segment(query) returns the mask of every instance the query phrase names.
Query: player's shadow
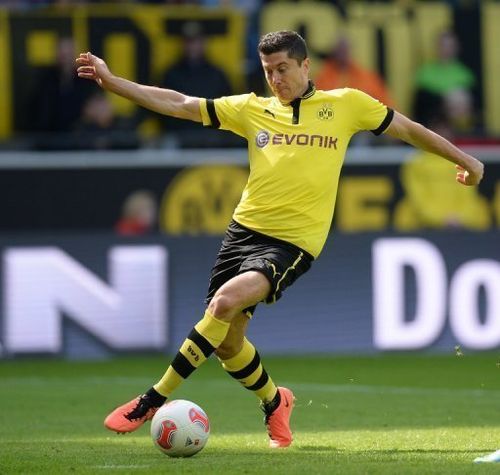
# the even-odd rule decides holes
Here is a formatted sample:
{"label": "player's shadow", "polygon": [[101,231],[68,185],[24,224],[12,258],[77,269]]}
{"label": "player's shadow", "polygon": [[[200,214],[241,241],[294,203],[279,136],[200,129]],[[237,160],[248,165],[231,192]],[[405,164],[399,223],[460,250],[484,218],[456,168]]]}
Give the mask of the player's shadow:
{"label": "player's shadow", "polygon": [[480,448],[463,450],[449,449],[405,449],[401,450],[397,449],[373,450],[365,450],[355,451],[343,449],[339,449],[329,446],[300,445],[296,447],[299,451],[309,452],[336,453],[340,455],[344,454],[347,455],[372,453],[383,454],[414,454],[418,453],[425,454],[436,454],[465,453],[469,454],[474,453],[482,454],[496,450],[493,448]]}
{"label": "player's shadow", "polygon": [[309,452],[343,452],[343,450],[336,449],[328,446],[316,446],[309,445],[305,446],[298,446],[297,448],[302,451]]}
{"label": "player's shadow", "polygon": [[403,454],[407,453],[410,454],[414,453],[429,454],[447,454],[454,453],[458,454],[461,453],[465,453],[469,454],[474,453],[482,454],[495,450],[490,448],[485,448],[481,449],[469,449],[465,450],[449,449],[408,449],[400,450],[396,449],[392,450],[380,450],[368,451],[370,452],[374,452],[382,454]]}

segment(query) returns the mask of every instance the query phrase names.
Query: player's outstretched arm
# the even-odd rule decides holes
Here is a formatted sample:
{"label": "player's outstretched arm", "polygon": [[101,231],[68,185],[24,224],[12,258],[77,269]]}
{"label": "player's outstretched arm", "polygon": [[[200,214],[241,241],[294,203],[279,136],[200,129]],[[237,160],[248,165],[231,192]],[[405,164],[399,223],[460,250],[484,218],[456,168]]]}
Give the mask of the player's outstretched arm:
{"label": "player's outstretched arm", "polygon": [[480,161],[464,152],[458,148],[441,136],[428,129],[422,125],[411,120],[401,113],[395,112],[394,117],[386,132],[389,135],[404,141],[420,149],[440,156],[456,164],[457,171],[456,180],[463,185],[478,185],[482,178],[484,166]]}
{"label": "player's outstretched arm", "polygon": [[199,98],[187,96],[176,91],[150,86],[142,85],[117,76],[113,75],[104,61],[100,58],[88,52],[80,54],[76,60],[78,77],[96,81],[100,87],[128,99],[141,106],[162,114],[184,119],[201,122],[202,120],[199,108]]}

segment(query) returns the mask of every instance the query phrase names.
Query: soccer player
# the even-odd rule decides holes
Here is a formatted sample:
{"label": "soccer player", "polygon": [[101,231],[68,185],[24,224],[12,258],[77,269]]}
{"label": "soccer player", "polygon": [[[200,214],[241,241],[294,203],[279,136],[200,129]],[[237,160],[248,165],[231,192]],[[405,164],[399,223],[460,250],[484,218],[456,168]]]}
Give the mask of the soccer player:
{"label": "soccer player", "polygon": [[103,60],[88,52],[77,57],[78,76],[95,81],[103,88],[159,113],[202,123],[207,126],[231,131],[248,139],[250,172],[247,184],[229,225],[211,275],[204,316],[193,328],[161,379],[145,393],[116,409],[105,420],[106,428],[120,433],[134,431],[149,419],[183,381],[214,352],[227,372],[260,399],[272,448],[289,446],[293,440],[289,422],[295,397],[290,389],[277,387],[263,367],[259,354],[244,334],[258,302],[274,303],[295,280],[309,269],[324,245],[332,219],[339,175],[350,138],[358,131],[369,130],[378,135],[385,132],[421,149],[441,156],[456,164],[458,182],[464,185],[478,185],[483,175],[483,164],[457,148],[443,138],[360,91],[348,88],[328,91],[317,90],[309,78],[310,63],[305,42],[300,35],[292,31],[266,33],[260,40],[258,49],[265,76],[274,97],[258,97],[252,93],[209,100],[185,95],[176,91],[138,84],[112,74]]}

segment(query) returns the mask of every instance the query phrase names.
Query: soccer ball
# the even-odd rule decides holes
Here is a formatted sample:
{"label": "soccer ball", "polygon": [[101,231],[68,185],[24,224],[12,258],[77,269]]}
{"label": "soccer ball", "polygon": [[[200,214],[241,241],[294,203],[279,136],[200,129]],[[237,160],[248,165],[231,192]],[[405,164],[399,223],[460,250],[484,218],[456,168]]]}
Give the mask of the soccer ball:
{"label": "soccer ball", "polygon": [[181,399],[168,402],[159,409],[153,417],[151,425],[151,436],[156,447],[165,454],[172,457],[188,457],[193,455],[200,451],[206,444],[210,433],[210,427],[208,418],[205,412],[196,404],[190,401]]}

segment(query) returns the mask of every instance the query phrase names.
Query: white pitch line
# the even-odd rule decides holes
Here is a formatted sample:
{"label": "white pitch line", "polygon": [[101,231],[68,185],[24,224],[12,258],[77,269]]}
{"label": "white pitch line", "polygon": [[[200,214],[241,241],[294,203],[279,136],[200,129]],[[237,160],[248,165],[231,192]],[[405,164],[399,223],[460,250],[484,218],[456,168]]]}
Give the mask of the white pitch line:
{"label": "white pitch line", "polygon": [[336,393],[349,393],[370,394],[383,395],[381,394],[406,395],[415,394],[427,396],[442,395],[479,396],[500,396],[500,390],[477,389],[461,388],[434,388],[408,387],[365,385],[359,385],[355,383],[348,385],[342,385],[319,383],[309,383],[285,382],[282,384],[296,390]]}
{"label": "white pitch line", "polygon": [[[500,390],[494,389],[450,388],[433,388],[411,387],[388,386],[366,385],[361,385],[354,382],[350,384],[307,383],[292,381],[280,381],[280,385],[282,385],[298,391],[308,391],[338,393],[352,393],[372,395],[380,395],[384,394],[393,395],[406,395],[415,394],[427,396],[443,395],[445,396],[449,395],[469,397],[472,396],[485,396],[500,397]],[[234,385],[234,381],[229,380],[216,379],[209,381],[204,381],[203,385],[220,386],[225,386]]]}
{"label": "white pitch line", "polygon": [[91,466],[88,468],[105,469],[115,470],[128,469],[136,469],[149,468],[152,466],[150,465],[142,464],[144,465],[97,465]]}
{"label": "white pitch line", "polygon": [[145,377],[117,377],[113,376],[107,377],[101,376],[81,377],[77,378],[71,377],[66,378],[62,377],[33,377],[7,377],[2,379],[5,383],[24,385],[43,385],[52,384],[56,385],[61,384],[65,386],[84,386],[90,384],[101,384],[105,383],[116,384],[150,384],[154,381],[153,377],[149,378]]}
{"label": "white pitch line", "polygon": [[[403,395],[416,394],[424,396],[444,395],[481,397],[500,396],[500,390],[495,389],[449,388],[434,388],[364,385],[355,383],[347,384],[309,383],[290,381],[280,383],[295,390],[334,393],[349,393],[373,395]],[[7,386],[22,385],[32,386],[63,385],[68,387],[85,386],[92,384],[132,385],[143,386],[151,385],[155,378],[139,377],[115,377],[91,376],[93,377],[69,378],[14,377],[7,377],[2,380]],[[214,379],[212,380],[203,380],[203,385],[214,386],[235,386],[234,382],[228,379]]]}

